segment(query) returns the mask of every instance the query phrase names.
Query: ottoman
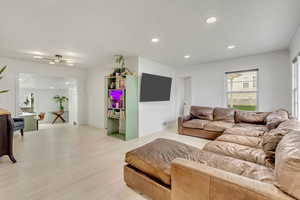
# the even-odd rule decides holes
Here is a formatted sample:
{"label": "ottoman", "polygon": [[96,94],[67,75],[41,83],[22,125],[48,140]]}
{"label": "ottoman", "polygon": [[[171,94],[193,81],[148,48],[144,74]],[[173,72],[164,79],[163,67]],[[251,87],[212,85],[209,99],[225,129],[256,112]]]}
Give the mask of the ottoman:
{"label": "ottoman", "polygon": [[170,199],[171,171],[171,162],[177,158],[181,158],[188,159],[191,154],[199,150],[198,148],[168,139],[163,139],[159,138],[143,146],[133,150],[126,153],[125,160],[126,164],[124,168],[124,179],[127,185],[132,188],[140,192],[149,196],[153,199]]}

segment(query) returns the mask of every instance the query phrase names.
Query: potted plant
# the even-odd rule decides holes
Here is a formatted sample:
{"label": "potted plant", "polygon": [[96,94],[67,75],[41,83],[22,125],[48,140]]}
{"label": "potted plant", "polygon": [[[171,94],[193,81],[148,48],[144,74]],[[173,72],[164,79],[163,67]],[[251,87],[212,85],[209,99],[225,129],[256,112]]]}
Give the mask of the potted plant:
{"label": "potted plant", "polygon": [[25,106],[28,107],[30,103],[29,98],[27,96],[24,102]]}
{"label": "potted plant", "polygon": [[35,98],[34,100],[34,95],[32,92],[30,95],[30,100],[32,111],[34,110],[34,102]]}
{"label": "potted plant", "polygon": [[122,55],[116,55],[115,58],[115,63],[119,64],[118,65],[117,72],[119,73],[123,73],[125,70],[125,57]]}
{"label": "potted plant", "polygon": [[52,98],[56,101],[55,102],[59,104],[59,107],[60,111],[64,111],[64,108],[63,103],[67,102],[68,100],[68,98],[64,96],[61,96],[57,95]]}
{"label": "potted plant", "polygon": [[[2,66],[4,67],[1,67],[0,71],[0,75],[6,70],[7,66]],[[5,93],[9,91],[10,90],[0,90],[0,93]],[[0,81],[3,77],[4,76],[0,76]]]}

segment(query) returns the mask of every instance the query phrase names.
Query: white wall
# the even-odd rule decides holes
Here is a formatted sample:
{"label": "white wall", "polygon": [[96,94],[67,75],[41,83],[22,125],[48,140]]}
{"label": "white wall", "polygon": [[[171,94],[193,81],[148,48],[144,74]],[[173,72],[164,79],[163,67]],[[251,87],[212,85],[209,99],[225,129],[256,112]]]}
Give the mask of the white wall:
{"label": "white wall", "polygon": [[[139,136],[141,137],[161,130],[165,128],[169,122],[174,122],[176,117],[175,96],[175,79],[176,73],[175,69],[140,57],[129,57],[127,61],[128,66],[132,72],[136,73],[138,71],[139,78],[142,72],[149,73],[159,75],[166,76],[174,78],[172,86],[171,97],[171,101],[165,102],[147,102],[139,103]],[[100,128],[105,128],[105,121],[104,117],[105,111],[104,103],[105,81],[104,76],[105,76],[112,72],[112,68],[111,64],[106,66],[101,66],[89,69],[88,72],[88,79],[87,84],[89,101],[88,105],[88,121],[89,125]]]}
{"label": "white wall", "polygon": [[259,111],[270,111],[279,108],[284,108],[290,111],[292,110],[292,96],[291,91],[292,83],[291,78],[292,78],[289,59],[289,52],[285,50],[263,54],[216,62],[206,64],[202,64],[188,68],[186,67],[179,70],[178,74],[185,76],[192,76],[192,105],[215,106],[225,106],[224,81],[224,72],[233,71],[257,68],[259,68]]}
{"label": "white wall", "polygon": [[164,76],[171,77],[173,78],[172,85],[170,101],[162,102],[139,102],[139,136],[141,137],[156,132],[163,130],[168,124],[173,123],[176,119],[175,89],[176,79],[175,81],[176,75],[176,71],[174,68],[167,66],[161,64],[147,59],[145,58],[139,57],[139,65],[138,72],[140,77],[142,73],[147,73]]}
{"label": "white wall", "polygon": [[0,65],[6,65],[8,66],[7,70],[4,74],[4,78],[0,82],[0,89],[10,89],[9,93],[3,94],[0,95],[0,107],[9,110],[14,115],[17,109],[16,106],[18,103],[18,82],[17,80],[19,73],[30,73],[37,74],[43,76],[53,76],[70,78],[74,79],[77,83],[78,87],[78,124],[87,124],[87,118],[86,107],[87,103],[86,90],[86,84],[87,70],[78,68],[65,67],[61,66],[55,66],[44,64],[13,59],[5,58],[0,58]]}
{"label": "white wall", "polygon": [[289,49],[290,53],[290,60],[293,60],[300,51],[300,26],[299,26],[294,36],[291,41]]}
{"label": "white wall", "polygon": [[[278,108],[283,108],[291,110],[291,74],[289,62],[289,52],[286,50],[222,61],[191,67],[186,67],[183,69],[176,69],[138,56],[138,68],[136,66],[136,59],[132,59],[131,66],[134,66],[133,70],[138,70],[139,78],[142,72],[165,76],[172,77],[173,81],[171,95],[171,101],[165,102],[139,102],[139,136],[144,136],[164,129],[168,123],[176,121],[179,111],[178,102],[175,101],[181,97],[177,96],[185,93],[180,93],[181,83],[185,83],[179,79],[180,76],[184,77],[188,76],[192,77],[192,104],[196,105],[219,106],[225,106],[224,83],[224,72],[231,71],[254,68],[259,67],[259,109],[262,111],[269,111]],[[87,83],[89,103],[88,110],[88,121],[90,125],[104,129],[104,112],[105,114],[104,105],[104,76],[112,72],[111,64],[107,66],[101,66],[94,68],[88,69],[88,81]]]}
{"label": "white wall", "polygon": [[112,69],[108,66],[102,66],[98,67],[88,69],[87,89],[88,97],[88,124],[95,127],[100,128],[104,128],[104,120],[105,122],[104,115],[105,111],[104,106],[105,80],[105,76],[112,72]]}
{"label": "white wall", "polygon": [[[103,78],[113,72],[113,67],[111,63],[110,65],[100,66],[88,69],[87,89],[88,97],[88,124],[95,127],[100,128],[105,128],[105,106],[104,102],[105,84],[105,78]],[[130,57],[126,59],[126,65],[132,73],[136,73],[137,72],[138,64],[138,57]]]}

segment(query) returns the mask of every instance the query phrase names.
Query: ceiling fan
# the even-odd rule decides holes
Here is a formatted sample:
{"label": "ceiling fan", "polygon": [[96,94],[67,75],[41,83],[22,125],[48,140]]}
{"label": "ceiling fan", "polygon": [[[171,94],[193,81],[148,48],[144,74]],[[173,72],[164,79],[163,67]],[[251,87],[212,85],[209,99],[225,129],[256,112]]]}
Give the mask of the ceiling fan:
{"label": "ceiling fan", "polygon": [[50,64],[52,65],[59,64],[65,64],[70,66],[74,66],[74,61],[71,59],[67,59],[62,57],[64,56],[57,54],[52,57],[46,57],[38,55],[33,56],[34,58],[39,59],[45,61],[46,61]]}

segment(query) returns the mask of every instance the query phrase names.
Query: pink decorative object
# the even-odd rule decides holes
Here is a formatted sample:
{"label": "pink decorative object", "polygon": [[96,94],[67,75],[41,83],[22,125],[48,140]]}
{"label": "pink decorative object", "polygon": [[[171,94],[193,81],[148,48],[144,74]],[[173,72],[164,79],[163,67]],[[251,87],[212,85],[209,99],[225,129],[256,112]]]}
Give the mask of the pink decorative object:
{"label": "pink decorative object", "polygon": [[113,102],[112,105],[113,108],[119,108],[120,103],[121,99],[121,98],[123,95],[123,90],[111,90],[110,89],[109,94]]}

